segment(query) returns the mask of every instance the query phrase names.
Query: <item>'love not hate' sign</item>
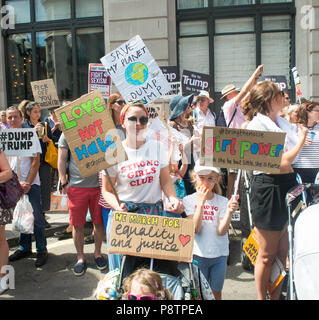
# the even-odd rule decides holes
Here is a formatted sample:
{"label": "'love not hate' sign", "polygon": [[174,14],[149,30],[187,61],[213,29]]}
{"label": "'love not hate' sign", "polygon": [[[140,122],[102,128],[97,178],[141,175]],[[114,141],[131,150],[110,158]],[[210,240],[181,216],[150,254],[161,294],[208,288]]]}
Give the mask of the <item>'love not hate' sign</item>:
{"label": "'love not hate' sign", "polygon": [[127,157],[109,111],[106,108],[104,100],[99,89],[95,91],[83,96],[71,103],[56,110],[59,121],[73,157],[76,163],[82,177],[87,177],[95,173],[112,166],[120,162],[127,160]]}
{"label": "'love not hate' sign", "polygon": [[122,212],[114,212],[113,216],[111,232],[109,244],[109,253],[113,253],[152,258],[188,262],[192,262],[194,238],[194,224],[192,220],[179,218],[173,218]]}
{"label": "'love not hate' sign", "polygon": [[286,133],[263,131],[226,128],[222,127],[204,127],[202,132],[200,161],[201,165],[212,165],[216,167],[250,170],[255,170],[270,173],[279,173]]}
{"label": "'love not hate' sign", "polygon": [[107,55],[100,59],[106,70],[107,75],[110,75],[113,81],[123,97],[128,102],[131,100],[143,100],[145,104],[155,101],[171,90],[170,86],[164,75],[142,40],[139,35],[137,35]]}

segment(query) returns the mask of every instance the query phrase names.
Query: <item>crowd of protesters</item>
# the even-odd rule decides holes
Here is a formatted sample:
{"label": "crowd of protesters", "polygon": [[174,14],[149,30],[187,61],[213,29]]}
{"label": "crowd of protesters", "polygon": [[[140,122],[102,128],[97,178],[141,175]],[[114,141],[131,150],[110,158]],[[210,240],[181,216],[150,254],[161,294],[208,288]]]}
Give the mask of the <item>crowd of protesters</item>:
{"label": "crowd of protesters", "polygon": [[[153,138],[148,129],[150,122],[148,109],[141,101],[125,102],[120,93],[112,93],[106,104],[121,138],[123,147],[127,155],[127,160],[86,178],[82,177],[70,150],[69,143],[66,139],[53,109],[49,109],[51,115],[41,122],[41,110],[37,102],[23,100],[18,107],[9,107],[1,113],[1,130],[12,128],[35,128],[39,136],[40,148],[35,157],[11,157],[5,158],[4,152],[0,152],[0,183],[9,180],[11,170],[18,174],[24,193],[28,195],[34,211],[34,233],[36,248],[36,267],[42,267],[48,260],[45,232],[46,225],[45,212],[50,211],[50,195],[59,178],[63,193],[68,195],[69,226],[61,235],[72,234],[77,255],[73,270],[76,276],[84,275],[87,267],[84,249],[84,229],[88,213],[93,224],[94,257],[97,268],[101,270],[120,268],[122,256],[103,253],[101,249],[102,241],[106,239],[109,244],[113,211],[136,211],[140,213],[192,219],[195,227],[194,257],[210,285],[215,299],[221,299],[227,265],[226,261],[229,254],[228,235],[232,215],[238,208],[240,199],[233,192],[237,170],[231,169],[226,171],[227,179],[223,179],[221,169],[211,166],[200,166],[199,161],[200,139],[203,126],[215,126],[217,122],[214,100],[207,91],[202,91],[196,96],[177,96],[171,100],[169,119],[164,119],[166,126],[184,137],[185,144],[181,142],[178,136],[170,135],[168,147],[163,146],[163,142]],[[284,201],[287,191],[297,183],[296,174],[300,176],[303,182],[313,182],[319,170],[319,104],[313,101],[291,104],[288,94],[269,81],[257,82],[263,71],[262,65],[258,67],[241,89],[230,83],[222,91],[223,105],[222,109],[227,127],[287,133],[279,174],[269,174],[258,171],[252,172],[251,212],[258,239],[259,252],[255,268],[255,277],[258,299],[265,299],[272,265],[276,256],[286,265],[288,240],[285,228],[288,216]],[[19,247],[10,257],[4,232],[5,225],[11,222],[12,215],[0,207],[0,267],[14,261],[28,257],[32,254],[31,235],[20,234]],[[52,139],[58,150],[58,169],[53,169],[45,160],[48,139]],[[137,293],[127,289],[135,279],[136,273],[126,283],[126,296],[139,301]],[[160,280],[155,280],[156,295],[164,293]],[[274,300],[279,298],[281,285],[270,295]],[[137,169],[142,160],[145,165],[142,170]],[[0,286],[0,294],[8,288]],[[225,191],[220,185],[227,181]]]}

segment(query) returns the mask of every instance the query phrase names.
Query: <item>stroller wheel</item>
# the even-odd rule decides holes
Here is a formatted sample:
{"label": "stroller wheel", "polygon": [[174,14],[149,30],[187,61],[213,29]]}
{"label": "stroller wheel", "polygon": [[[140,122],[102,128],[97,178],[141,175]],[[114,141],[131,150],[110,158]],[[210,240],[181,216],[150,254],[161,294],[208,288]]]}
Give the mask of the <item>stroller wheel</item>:
{"label": "stroller wheel", "polygon": [[247,239],[245,238],[244,237],[241,241],[241,254],[240,259],[241,257],[241,262],[243,269],[248,270],[246,271],[251,271],[255,268],[254,267],[250,260],[243,249],[243,247]]}

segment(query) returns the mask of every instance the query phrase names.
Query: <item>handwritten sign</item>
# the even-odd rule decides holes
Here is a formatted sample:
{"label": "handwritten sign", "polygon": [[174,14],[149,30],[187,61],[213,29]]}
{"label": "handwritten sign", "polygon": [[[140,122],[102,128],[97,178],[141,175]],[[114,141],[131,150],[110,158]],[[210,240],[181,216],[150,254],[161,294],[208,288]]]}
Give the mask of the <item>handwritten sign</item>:
{"label": "handwritten sign", "polygon": [[91,63],[90,65],[89,63],[88,82],[88,91],[89,93],[94,91],[98,89],[100,89],[102,95],[104,99],[106,99],[110,96],[111,90],[111,77],[106,74],[106,70],[102,64],[95,64]]}
{"label": "handwritten sign", "polygon": [[73,157],[76,163],[82,177],[87,177],[93,174],[123,161],[127,161],[127,157],[123,147],[121,141],[110,114],[107,110],[102,96],[100,90],[97,90],[80,98],[69,104],[56,110],[57,116]]}
{"label": "handwritten sign", "polygon": [[113,215],[111,235],[109,245],[109,253],[114,253],[160,259],[188,262],[192,262],[193,247],[194,239],[194,225],[192,221],[188,219],[161,217],[162,216],[147,215],[131,213],[115,212]]}
{"label": "handwritten sign", "polygon": [[212,165],[217,167],[250,170],[256,170],[269,173],[276,173],[280,172],[280,165],[285,139],[285,133],[262,131],[235,129],[220,127],[204,127],[201,142],[201,157],[200,159],[201,165]]}
{"label": "handwritten sign", "polygon": [[210,77],[208,74],[204,74],[196,72],[185,70],[184,69],[182,76],[182,91],[183,95],[195,94],[195,95],[199,94],[200,91],[203,90],[209,91],[210,85]]}
{"label": "handwritten sign", "polygon": [[45,79],[47,80],[43,80],[31,82],[31,86],[33,94],[35,101],[39,104],[41,108],[45,109],[55,107],[57,108],[60,107],[60,104],[55,85],[54,84],[53,79]]}
{"label": "handwritten sign", "polygon": [[142,40],[139,35],[135,37],[123,44],[118,48],[101,59],[108,75],[110,76],[123,97],[126,101],[135,100],[143,100],[145,104],[152,102],[161,97],[170,90],[170,86],[162,72]]}
{"label": "handwritten sign", "polygon": [[5,152],[6,156],[16,156],[31,157],[35,156],[37,152],[41,152],[41,148],[38,136],[37,136],[35,128],[24,128],[22,129],[9,129],[1,130],[0,135],[0,142],[2,150]]}

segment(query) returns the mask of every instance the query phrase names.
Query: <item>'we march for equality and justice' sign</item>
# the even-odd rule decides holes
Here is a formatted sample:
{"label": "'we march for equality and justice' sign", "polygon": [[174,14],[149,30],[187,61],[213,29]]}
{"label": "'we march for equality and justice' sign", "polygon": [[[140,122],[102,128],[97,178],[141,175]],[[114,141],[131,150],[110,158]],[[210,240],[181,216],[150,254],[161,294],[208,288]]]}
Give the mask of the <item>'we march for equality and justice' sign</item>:
{"label": "'we march for equality and justice' sign", "polygon": [[123,44],[115,50],[103,57],[101,61],[105,68],[108,75],[111,76],[112,80],[123,97],[127,102],[134,100],[143,100],[145,104],[152,102],[160,98],[169,91],[171,88],[168,82],[154,59],[145,45],[141,38],[138,35]]}
{"label": "'we march for equality and justice' sign", "polygon": [[18,129],[9,129],[1,130],[0,135],[0,143],[1,149],[5,152],[6,156],[14,156],[31,157],[36,156],[37,152],[41,152],[41,148],[39,140],[35,128],[22,128]]}
{"label": "'we march for equality and justice' sign", "polygon": [[108,253],[115,253],[127,255],[169,260],[188,262],[192,262],[193,258],[194,232],[194,224],[192,220],[188,219],[164,217],[153,215],[147,215],[123,212],[114,212],[113,216],[111,233],[110,237]]}
{"label": "'we march for equality and justice' sign", "polygon": [[221,127],[204,127],[202,135],[200,161],[201,165],[211,165],[223,168],[230,168],[248,170],[255,170],[270,173],[280,173],[280,164],[283,151],[286,133],[263,131],[236,129]]}
{"label": "'we march for equality and justice' sign", "polygon": [[71,152],[82,177],[87,177],[120,162],[128,160],[116,128],[109,112],[106,108],[104,100],[101,94],[100,90],[96,90],[56,110],[57,116]]}

